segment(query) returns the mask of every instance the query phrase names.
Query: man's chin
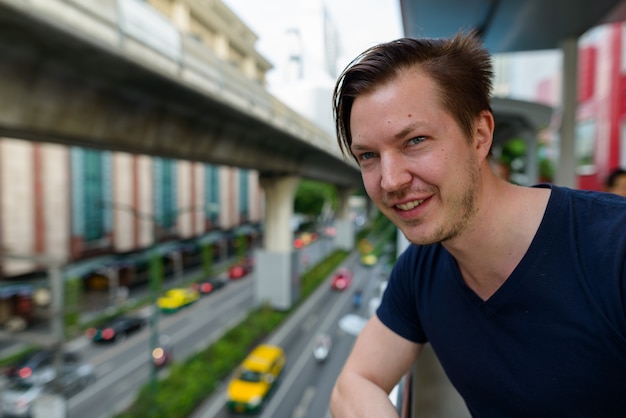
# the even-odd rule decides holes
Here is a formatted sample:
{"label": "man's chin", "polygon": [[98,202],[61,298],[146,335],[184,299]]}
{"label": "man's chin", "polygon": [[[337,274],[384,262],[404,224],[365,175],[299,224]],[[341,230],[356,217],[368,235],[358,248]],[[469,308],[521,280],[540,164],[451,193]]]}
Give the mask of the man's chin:
{"label": "man's chin", "polygon": [[427,229],[424,224],[420,222],[409,223],[395,224],[399,228],[407,240],[413,244],[418,245],[430,245],[444,242],[448,238],[443,230],[437,230]]}
{"label": "man's chin", "polygon": [[408,231],[403,231],[405,238],[411,243],[415,245],[429,245],[441,242],[441,240],[438,240],[433,237],[422,234],[418,234],[414,232]]}

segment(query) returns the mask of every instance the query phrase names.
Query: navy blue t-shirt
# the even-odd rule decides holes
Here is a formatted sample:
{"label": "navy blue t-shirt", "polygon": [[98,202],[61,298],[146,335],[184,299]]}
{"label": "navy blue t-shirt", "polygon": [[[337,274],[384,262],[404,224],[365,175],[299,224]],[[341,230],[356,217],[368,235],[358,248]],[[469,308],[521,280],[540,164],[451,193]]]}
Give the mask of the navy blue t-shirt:
{"label": "navy blue t-shirt", "polygon": [[449,378],[464,399],[472,415],[477,418],[602,417],[626,417],[626,198],[599,192],[577,191],[561,187],[544,185],[552,190],[543,220],[526,254],[504,284],[486,301],[481,300],[464,282],[454,259],[442,245],[409,246],[396,263],[377,315],[386,326],[408,340],[420,343],[430,342]]}

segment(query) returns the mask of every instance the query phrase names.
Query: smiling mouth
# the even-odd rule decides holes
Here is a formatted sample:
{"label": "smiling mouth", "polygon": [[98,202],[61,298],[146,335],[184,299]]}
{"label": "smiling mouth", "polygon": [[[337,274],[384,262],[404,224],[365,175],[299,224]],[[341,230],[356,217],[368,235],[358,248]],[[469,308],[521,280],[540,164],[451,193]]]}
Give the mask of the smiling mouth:
{"label": "smiling mouth", "polygon": [[413,209],[418,206],[422,203],[424,202],[423,198],[422,200],[417,200],[409,202],[402,204],[395,205],[395,207],[401,210],[406,211]]}

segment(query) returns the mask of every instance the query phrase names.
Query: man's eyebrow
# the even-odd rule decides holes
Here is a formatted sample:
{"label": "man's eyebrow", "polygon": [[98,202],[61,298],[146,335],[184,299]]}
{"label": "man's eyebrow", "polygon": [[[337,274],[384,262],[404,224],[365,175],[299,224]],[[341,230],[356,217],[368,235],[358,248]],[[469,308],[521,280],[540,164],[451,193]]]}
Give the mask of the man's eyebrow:
{"label": "man's eyebrow", "polygon": [[417,126],[422,125],[424,125],[417,122],[416,122],[407,126],[394,136],[397,139],[402,139],[408,135],[411,132],[415,130]]}
{"label": "man's eyebrow", "polygon": [[[395,139],[402,139],[404,138],[416,129],[421,126],[425,126],[428,124],[421,122],[415,122],[408,125],[394,136]],[[368,149],[368,147],[352,142],[350,149],[351,151],[366,150]]]}
{"label": "man's eyebrow", "polygon": [[350,148],[354,151],[355,150],[361,150],[366,149],[368,148],[362,145],[355,144],[353,143]]}

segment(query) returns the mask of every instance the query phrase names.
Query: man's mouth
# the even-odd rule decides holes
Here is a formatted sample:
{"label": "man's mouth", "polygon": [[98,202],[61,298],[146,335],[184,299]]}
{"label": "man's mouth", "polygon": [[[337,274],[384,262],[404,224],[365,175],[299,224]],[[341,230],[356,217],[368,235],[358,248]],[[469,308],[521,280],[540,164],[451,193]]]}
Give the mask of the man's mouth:
{"label": "man's mouth", "polygon": [[401,204],[399,204],[395,205],[395,207],[401,210],[406,211],[413,209],[418,206],[425,201],[422,199],[420,200],[416,200]]}

